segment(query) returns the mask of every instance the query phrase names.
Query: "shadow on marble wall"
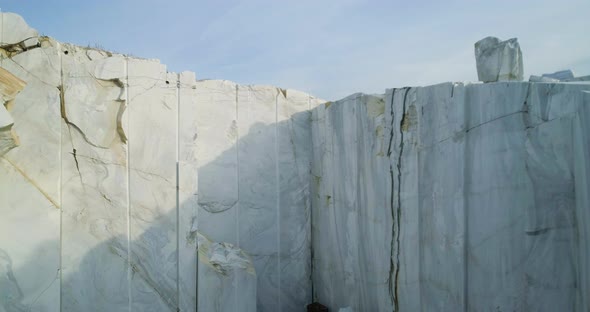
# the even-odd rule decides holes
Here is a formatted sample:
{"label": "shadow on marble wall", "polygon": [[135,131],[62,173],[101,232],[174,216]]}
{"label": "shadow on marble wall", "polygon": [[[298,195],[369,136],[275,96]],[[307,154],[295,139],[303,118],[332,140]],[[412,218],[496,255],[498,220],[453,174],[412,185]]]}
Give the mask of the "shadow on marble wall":
{"label": "shadow on marble wall", "polygon": [[[199,279],[198,289],[202,292],[197,295],[197,262],[192,266],[180,264],[179,256],[192,260],[196,259],[196,232],[205,227],[215,233],[202,232],[214,241],[220,232],[228,231],[241,238],[231,242],[240,247],[252,257],[258,282],[258,311],[274,311],[280,304],[284,311],[298,310],[311,301],[310,244],[310,206],[308,189],[310,158],[310,149],[296,149],[297,141],[310,140],[310,111],[294,114],[290,119],[271,124],[254,123],[244,135],[240,135],[235,145],[219,154],[214,160],[200,166],[198,170],[214,175],[219,168],[235,166],[238,177],[239,192],[236,203],[223,211],[211,211],[199,206],[197,192],[174,208],[164,209],[168,214],[150,217],[156,221],[129,243],[125,235],[112,235],[84,253],[77,268],[72,268],[61,276],[58,269],[51,281],[40,281],[46,289],[33,296],[27,296],[27,289],[21,286],[17,277],[34,274],[44,266],[41,262],[63,247],[58,239],[41,242],[25,263],[14,263],[7,252],[0,248],[0,311],[126,311],[131,310],[156,311],[194,311],[197,299],[201,311],[242,311],[248,298],[237,298],[241,286],[234,281],[221,282],[211,287],[230,287],[235,289],[208,289],[207,280]],[[85,166],[93,165],[70,153],[64,153],[62,162],[75,162],[82,173]],[[213,185],[220,193],[231,192],[227,187],[231,182],[224,176],[216,178]],[[228,164],[227,159],[241,154],[239,163]],[[234,278],[229,275],[217,274],[217,279]],[[95,225],[111,220],[94,220]],[[178,234],[179,242],[169,239]],[[97,205],[86,209],[105,209]],[[69,263],[69,259],[61,258],[62,264]],[[200,176],[199,185],[207,182]],[[45,299],[43,304],[39,304],[39,299]],[[59,294],[60,298],[48,298]],[[108,201],[108,193],[103,200]]]}
{"label": "shadow on marble wall", "polygon": [[[45,291],[34,297],[31,302],[24,302],[25,296],[27,289],[23,289],[19,283],[17,276],[36,271],[43,267],[43,263],[40,263],[40,259],[43,259],[47,254],[47,250],[59,249],[59,241],[54,240],[50,240],[39,243],[40,247],[35,249],[25,263],[14,263],[12,258],[6,250],[0,248],[0,311],[5,312],[38,311],[32,307],[35,307],[39,298],[45,294]],[[46,283],[44,289],[49,289],[59,284],[59,270],[52,270],[54,278]]]}
{"label": "shadow on marble wall", "polygon": [[[2,156],[0,170],[0,237],[2,282],[0,296],[0,312],[27,310],[50,311],[140,310],[144,311],[191,310],[196,300],[196,243],[193,231],[198,229],[215,241],[235,244],[251,254],[258,278],[258,311],[300,310],[310,297],[310,218],[309,181],[311,141],[309,111],[319,100],[300,92],[264,86],[241,86],[225,81],[197,81],[193,72],[171,73],[159,61],[134,58],[101,50],[61,43],[39,34],[17,15],[3,13],[4,28],[23,29],[8,45],[2,44],[0,66],[27,84],[13,104],[6,107],[14,121],[13,131],[20,139],[20,145]],[[216,298],[216,304],[228,300]]]}

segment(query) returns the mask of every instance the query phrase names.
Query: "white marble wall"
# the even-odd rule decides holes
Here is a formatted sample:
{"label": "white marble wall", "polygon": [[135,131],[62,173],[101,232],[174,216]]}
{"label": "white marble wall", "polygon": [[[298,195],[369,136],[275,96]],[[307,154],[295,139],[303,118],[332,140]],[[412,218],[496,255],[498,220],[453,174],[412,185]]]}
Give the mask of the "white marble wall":
{"label": "white marble wall", "polygon": [[[588,223],[588,133],[585,121],[589,118],[588,84],[498,83],[468,85],[446,83],[427,87],[395,89],[386,92],[384,115],[370,115],[371,97],[356,95],[315,109],[312,130],[314,150],[313,174],[315,179],[313,209],[314,298],[334,309],[350,306],[355,310],[468,311],[494,310],[505,311],[588,311]],[[388,145],[389,158],[374,166],[379,157],[366,158],[363,154],[378,151],[382,145]],[[380,235],[358,234],[362,228],[379,230]],[[366,174],[379,183],[360,182]],[[375,207],[392,214],[375,216]],[[370,143],[369,147],[359,148],[360,143]],[[372,270],[377,270],[381,273],[371,277]]]}
{"label": "white marble wall", "polygon": [[26,53],[14,54],[9,58],[4,55],[0,60],[1,67],[25,82],[26,86],[16,97],[11,105],[7,107],[14,122],[12,128],[19,145],[6,153],[0,159],[0,311],[59,311],[60,281],[60,221],[61,209],[60,173],[61,143],[60,112],[60,93],[57,87],[61,84],[60,80],[59,43],[49,39],[42,39],[40,47]]}
{"label": "white marble wall", "polygon": [[[4,132],[14,140],[0,160],[0,311],[194,311],[196,307],[209,311],[242,311],[245,306],[258,311],[295,311],[303,309],[311,299],[311,259],[309,173],[311,162],[311,125],[309,109],[321,101],[303,93],[264,86],[241,86],[225,81],[197,81],[193,73],[170,73],[156,60],[140,59],[98,50],[60,43],[50,38],[39,37],[39,46],[23,46],[22,42],[9,36],[10,42],[2,47],[2,92],[11,127]],[[216,261],[206,258],[197,265],[198,232],[211,238],[206,245],[235,246],[245,258],[254,259],[248,267],[240,266],[236,259],[229,257],[230,275],[216,269]],[[15,97],[4,79],[9,73],[27,85]],[[28,27],[18,16],[3,14],[7,25]],[[232,305],[218,305],[233,293]],[[21,33],[36,35],[36,31],[26,28]]]}
{"label": "white marble wall", "polygon": [[355,310],[380,311],[390,309],[388,282],[390,242],[382,237],[391,233],[391,213],[387,191],[388,172],[387,167],[388,144],[384,117],[385,101],[380,97],[356,94],[337,102],[324,104],[313,110],[313,166],[312,173],[314,186],[312,206],[314,297],[332,310],[352,306]]}
{"label": "white marble wall", "polygon": [[538,83],[441,84],[427,87],[392,89],[382,96],[356,94],[329,104],[304,93],[267,86],[242,86],[224,80],[196,80],[194,73],[170,73],[156,60],[146,60],[57,42],[39,35],[14,14],[2,14],[3,24],[19,31],[0,31],[0,89],[3,102],[0,139],[0,311],[195,311],[300,311],[314,299],[335,310],[348,307],[356,311],[484,310],[587,311],[590,306],[589,237],[590,119],[590,84]]}

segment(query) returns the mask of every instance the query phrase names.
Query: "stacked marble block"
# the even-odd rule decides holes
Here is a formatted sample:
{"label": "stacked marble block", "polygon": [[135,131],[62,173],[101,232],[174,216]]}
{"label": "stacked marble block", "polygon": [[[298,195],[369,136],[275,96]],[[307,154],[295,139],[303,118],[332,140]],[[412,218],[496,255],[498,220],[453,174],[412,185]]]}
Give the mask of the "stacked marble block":
{"label": "stacked marble block", "polygon": [[446,83],[432,86],[389,90],[384,96],[355,95],[336,102],[320,106],[313,110],[313,175],[312,230],[314,299],[325,304],[332,310],[349,306],[355,311],[533,311],[587,311],[590,307],[590,248],[590,187],[590,84],[500,82],[483,84]]}
{"label": "stacked marble block", "polygon": [[[305,93],[263,86],[242,86],[226,81],[197,81],[191,72],[171,73],[156,60],[130,58],[123,55],[61,43],[47,37],[40,37],[15,14],[5,13],[1,16],[11,32],[24,35],[9,42],[2,41],[1,78],[3,97],[3,135],[10,140],[0,162],[0,311],[193,311],[198,307],[202,311],[291,311],[302,309],[311,299],[309,174],[311,148],[303,143],[311,140],[309,109],[321,102]],[[32,35],[38,42],[33,46],[22,46]]]}

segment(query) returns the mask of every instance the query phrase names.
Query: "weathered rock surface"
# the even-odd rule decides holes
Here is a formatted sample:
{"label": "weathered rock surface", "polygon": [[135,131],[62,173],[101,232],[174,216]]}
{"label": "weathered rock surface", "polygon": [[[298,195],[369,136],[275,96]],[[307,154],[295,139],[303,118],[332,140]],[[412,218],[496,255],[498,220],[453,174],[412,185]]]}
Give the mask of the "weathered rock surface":
{"label": "weathered rock surface", "polygon": [[522,54],[519,43],[516,38],[503,41],[495,37],[487,37],[475,43],[475,53],[478,77],[479,81],[485,82],[508,81],[522,81],[524,72]]}

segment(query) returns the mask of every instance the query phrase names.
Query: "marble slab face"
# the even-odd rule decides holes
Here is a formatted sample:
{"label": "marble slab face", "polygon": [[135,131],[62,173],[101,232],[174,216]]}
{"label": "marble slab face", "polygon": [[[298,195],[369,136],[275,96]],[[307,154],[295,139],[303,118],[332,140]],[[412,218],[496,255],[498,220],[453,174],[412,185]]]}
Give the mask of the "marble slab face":
{"label": "marble slab face", "polygon": [[[7,119],[22,143],[2,157],[7,172],[2,183],[16,185],[2,191],[11,191],[3,208],[10,224],[34,212],[37,217],[45,214],[11,204],[16,202],[8,199],[21,194],[13,190],[23,183],[11,182],[20,176],[55,209],[47,224],[37,224],[41,237],[24,235],[17,248],[3,241],[3,258],[6,263],[2,287],[12,294],[2,302],[11,308],[26,306],[67,311],[94,310],[125,311],[193,310],[197,304],[207,304],[221,298],[209,298],[209,292],[197,292],[210,286],[206,273],[200,280],[197,265],[197,230],[213,236],[212,241],[221,244],[233,244],[254,255],[253,267],[261,272],[252,278],[235,274],[223,286],[225,292],[252,289],[239,296],[256,295],[256,288],[266,289],[253,299],[258,310],[297,310],[311,300],[311,272],[309,176],[311,146],[306,145],[311,136],[309,108],[321,101],[301,92],[270,87],[239,87],[234,83],[219,81],[196,81],[192,73],[170,74],[158,61],[134,59],[103,51],[59,43],[48,38],[41,38],[39,47],[2,59],[3,68],[28,85],[7,107]],[[43,240],[50,240],[40,249],[49,256],[35,275],[23,275],[17,265],[26,260]],[[52,265],[60,275],[47,275]],[[245,208],[245,215],[239,216],[240,202]],[[42,276],[47,281],[40,283],[34,277]],[[240,146],[240,126],[243,140]]]}
{"label": "marble slab face", "polygon": [[[197,304],[217,303],[222,297],[210,298],[215,292],[197,292],[211,286],[205,271],[202,279],[198,279],[197,252],[197,231],[202,231],[211,237],[212,244],[240,246],[255,259],[247,275],[237,272],[223,283],[221,293],[238,293],[260,311],[298,310],[311,300],[309,171],[311,154],[309,109],[321,101],[303,93],[263,86],[240,87],[234,83],[222,81],[197,81],[192,73],[170,74],[159,61],[133,58],[101,50],[60,43],[50,38],[40,37],[16,14],[2,14],[3,24],[12,27],[10,34],[2,37],[1,66],[7,74],[1,75],[3,104],[0,117],[4,134],[10,135],[11,144],[2,160],[4,173],[0,179],[6,199],[1,208],[3,230],[14,232],[26,217],[38,229],[14,241],[1,240],[3,268],[1,289],[7,294],[0,302],[4,310],[81,311],[193,311]],[[44,255],[35,269],[27,268],[37,249]],[[37,192],[19,203],[24,190]],[[16,81],[23,91],[19,93],[8,83]],[[240,309],[241,305],[230,305],[222,311]],[[261,273],[253,276],[254,267]]]}
{"label": "marble slab face", "polygon": [[517,38],[513,38],[503,41],[495,37],[490,36],[482,39],[475,43],[475,54],[478,77],[479,81],[487,82],[506,81],[523,81],[523,59],[521,50]]}
{"label": "marble slab face", "polygon": [[[0,221],[0,274],[0,311],[61,311],[59,300],[60,288],[59,241],[59,210],[38,191],[16,167],[5,159],[0,159],[0,213],[2,217]],[[27,228],[22,229],[25,223]]]}
{"label": "marble slab face", "polygon": [[[234,82],[219,80],[205,80],[196,82],[196,101],[193,111],[195,115],[191,117],[195,122],[195,130],[191,132],[195,143],[195,154],[198,176],[198,194],[197,198],[198,214],[194,228],[214,241],[238,245],[238,163],[237,86]],[[210,293],[199,291],[198,298],[199,308],[212,306],[215,301],[223,300],[219,297],[212,298]],[[234,293],[238,291],[238,282],[235,275],[229,275],[226,279],[233,279],[223,285],[230,288],[224,292]],[[209,289],[210,278],[198,273],[198,289]],[[182,111],[181,116],[186,115]]]}
{"label": "marble slab face", "polygon": [[[196,135],[199,190],[198,231],[218,242],[231,243],[251,256],[257,276],[257,307],[258,311],[295,310],[303,308],[311,299],[310,247],[309,172],[311,161],[311,146],[306,146],[311,137],[309,108],[321,101],[306,94],[293,90],[285,90],[263,86],[241,86],[225,81],[206,80],[197,82],[196,88],[197,100],[197,131]],[[199,305],[208,303],[213,298],[203,297],[199,292]],[[208,280],[203,280],[199,274],[199,288],[207,287]],[[230,284],[239,292],[241,287],[239,279]]]}
{"label": "marble slab face", "polygon": [[62,218],[61,225],[62,290],[61,295],[62,311],[72,311],[106,309],[113,311],[125,311],[129,309],[128,220],[128,175],[126,139],[117,132],[121,124],[119,111],[125,108],[125,87],[121,82],[126,76],[125,62],[118,62],[119,66],[112,68],[116,76],[111,80],[103,78],[104,64],[111,62],[110,57],[123,58],[65,44],[60,46],[61,76],[60,94],[61,128],[61,183]]}
{"label": "marble slab face", "polygon": [[312,300],[311,285],[311,212],[310,191],[311,137],[311,116],[310,107],[316,107],[319,101],[305,93],[294,90],[282,90],[277,99],[277,125],[278,179],[279,191],[278,195],[279,243],[279,253],[280,311],[300,311]]}
{"label": "marble slab face", "polygon": [[196,146],[196,158],[198,169],[198,178],[199,194],[198,198],[199,230],[215,241],[237,244],[238,204],[238,148],[237,95],[238,85],[232,82],[220,80],[205,80],[196,82],[196,101],[192,118],[196,123],[193,135]]}
{"label": "marble slab face", "polygon": [[[0,159],[0,311],[60,311],[59,297],[60,293],[60,231],[59,166],[60,152],[59,147],[60,133],[59,93],[56,87],[59,85],[59,63],[57,42],[47,39],[42,46],[25,52],[8,54],[3,48],[0,63],[4,73],[2,81],[2,106],[13,124],[5,126],[12,142]],[[1,18],[13,19],[9,14],[3,13]],[[16,29],[13,35],[24,35]],[[12,42],[9,35],[6,40]]]}
{"label": "marble slab face", "polygon": [[[576,294],[576,308],[582,311],[590,309],[590,296],[588,295],[590,287],[590,239],[590,227],[588,222],[590,215],[588,208],[590,205],[590,193],[581,191],[575,193],[576,204],[575,209],[575,213],[577,217],[578,241],[578,245],[574,255],[577,257],[578,268],[577,275],[577,284],[580,290]],[[572,138],[573,146],[573,159],[574,165],[573,170],[577,173],[575,177],[575,188],[579,190],[586,190],[590,189],[590,149],[586,148],[590,142],[589,130],[590,120],[590,91],[586,90],[582,92],[580,105],[578,114],[572,118],[573,134]]]}
{"label": "marble slab face", "polygon": [[197,140],[198,134],[198,124],[196,116],[198,116],[198,99],[195,74],[190,72],[183,72],[179,74],[178,109],[178,188],[178,215],[179,219],[178,228],[178,267],[179,271],[178,282],[179,307],[181,311],[193,311],[197,304],[197,247],[198,243],[196,237],[198,222],[198,148]]}
{"label": "marble slab face", "polygon": [[[363,309],[380,311],[391,308],[389,285],[391,242],[383,237],[392,233],[391,211],[389,207],[390,197],[386,196],[390,173],[387,164],[389,137],[385,122],[385,100],[379,97],[356,94],[339,101],[319,106],[313,111],[312,124],[313,150],[312,181],[312,199],[313,275],[314,299],[335,310],[351,306],[355,310]],[[373,246],[372,240],[378,245]]]}
{"label": "marble slab face", "polygon": [[2,58],[1,63],[3,68],[21,80],[26,84],[22,90],[13,100],[5,104],[14,123],[11,130],[18,147],[5,154],[5,158],[17,166],[38,185],[38,187],[55,206],[59,206],[59,163],[60,121],[60,93],[58,89],[61,83],[60,74],[59,43],[49,38],[42,40],[42,46],[10,57]]}
{"label": "marble slab face", "polygon": [[131,276],[130,287],[130,305],[132,311],[176,311],[178,307],[178,234],[179,217],[177,207],[176,181],[178,152],[177,140],[178,112],[178,74],[168,73],[165,66],[156,61],[129,59],[127,64],[128,78],[128,107],[126,111],[127,122],[125,132],[129,142],[129,227]]}
{"label": "marble slab face", "polygon": [[[448,83],[428,87],[395,89],[387,91],[386,121],[391,145],[388,163],[370,171],[374,177],[390,171],[384,182],[387,188],[375,194],[354,185],[346,192],[338,190],[351,182],[363,170],[349,160],[360,153],[350,133],[359,123],[339,121],[356,112],[333,115],[339,102],[313,110],[313,156],[312,173],[317,182],[313,187],[312,200],[314,299],[336,309],[351,306],[354,310],[364,309],[359,299],[366,295],[371,303],[390,297],[389,308],[396,310],[460,310],[477,311],[486,309],[551,311],[561,309],[583,311],[588,308],[587,289],[586,225],[587,177],[587,143],[583,122],[588,118],[588,86],[583,84],[503,83],[465,85]],[[390,197],[385,206],[394,212],[387,217],[393,224],[393,235],[376,237],[370,244],[362,245],[350,239],[356,228],[351,225],[347,208],[351,203],[370,196],[376,198]],[[373,258],[370,266],[391,260],[393,283],[389,294],[381,295],[360,283],[352,290],[345,281],[354,277],[355,268],[362,270],[370,267],[364,262],[364,254],[381,251],[383,242],[390,244],[391,256]],[[364,251],[339,265],[346,256],[330,257],[325,255],[352,249]],[[380,278],[367,280],[367,285],[386,285]],[[360,141],[374,141],[378,133],[368,133]],[[347,230],[338,234],[333,230],[344,226]],[[368,212],[370,206],[360,206]]]}
{"label": "marble slab face", "polygon": [[238,231],[238,247],[244,250],[251,255],[258,278],[257,289],[257,307],[259,311],[278,311],[280,304],[279,250],[280,246],[279,225],[279,187],[277,129],[277,99],[281,93],[278,88],[261,86],[238,87],[238,131],[239,135],[238,150],[238,186],[239,190]]}

